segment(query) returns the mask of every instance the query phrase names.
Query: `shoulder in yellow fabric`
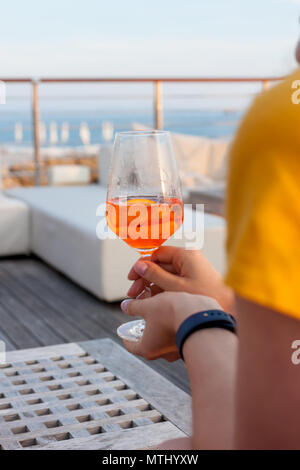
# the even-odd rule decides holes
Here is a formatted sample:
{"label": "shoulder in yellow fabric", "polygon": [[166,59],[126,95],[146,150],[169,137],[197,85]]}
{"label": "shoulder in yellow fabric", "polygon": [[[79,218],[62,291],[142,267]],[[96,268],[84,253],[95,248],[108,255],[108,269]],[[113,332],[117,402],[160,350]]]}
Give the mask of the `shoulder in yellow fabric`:
{"label": "shoulder in yellow fabric", "polygon": [[226,282],[241,296],[265,306],[300,319],[300,68],[296,72],[258,97],[243,120],[231,149],[227,201],[227,217],[228,225],[227,248],[227,269]]}

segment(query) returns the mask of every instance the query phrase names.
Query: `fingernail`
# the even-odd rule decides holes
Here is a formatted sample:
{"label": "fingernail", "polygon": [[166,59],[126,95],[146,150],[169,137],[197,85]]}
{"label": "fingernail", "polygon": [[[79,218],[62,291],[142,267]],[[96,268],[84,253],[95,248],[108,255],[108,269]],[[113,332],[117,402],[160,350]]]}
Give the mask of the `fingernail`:
{"label": "fingernail", "polygon": [[148,268],[148,264],[142,261],[139,261],[135,264],[134,269],[136,272],[138,274],[142,276],[145,274]]}
{"label": "fingernail", "polygon": [[120,306],[123,312],[127,313],[128,307],[128,303],[132,301],[132,299],[126,299],[122,301]]}

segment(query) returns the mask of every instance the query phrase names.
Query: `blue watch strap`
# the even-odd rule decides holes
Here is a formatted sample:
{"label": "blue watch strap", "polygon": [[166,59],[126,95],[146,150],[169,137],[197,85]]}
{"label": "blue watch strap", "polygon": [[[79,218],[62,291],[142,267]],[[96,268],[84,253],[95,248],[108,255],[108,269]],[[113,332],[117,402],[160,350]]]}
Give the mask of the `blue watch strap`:
{"label": "blue watch strap", "polygon": [[221,310],[208,310],[196,313],[187,318],[181,325],[178,330],[175,337],[175,341],[181,357],[184,360],[182,352],[184,343],[191,334],[198,330],[208,328],[212,328],[214,327],[226,329],[235,333],[236,331],[236,321],[232,316]]}

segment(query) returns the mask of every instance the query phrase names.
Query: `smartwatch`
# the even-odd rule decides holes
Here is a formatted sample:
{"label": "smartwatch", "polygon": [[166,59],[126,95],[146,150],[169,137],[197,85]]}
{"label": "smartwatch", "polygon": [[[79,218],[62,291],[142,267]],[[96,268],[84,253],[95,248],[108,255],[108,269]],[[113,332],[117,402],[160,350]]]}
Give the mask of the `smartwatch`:
{"label": "smartwatch", "polygon": [[182,350],[185,342],[191,334],[199,330],[207,328],[221,328],[226,329],[236,334],[236,321],[233,316],[221,310],[206,310],[194,314],[189,317],[183,321],[176,334],[175,339],[176,345],[181,357],[184,361]]}

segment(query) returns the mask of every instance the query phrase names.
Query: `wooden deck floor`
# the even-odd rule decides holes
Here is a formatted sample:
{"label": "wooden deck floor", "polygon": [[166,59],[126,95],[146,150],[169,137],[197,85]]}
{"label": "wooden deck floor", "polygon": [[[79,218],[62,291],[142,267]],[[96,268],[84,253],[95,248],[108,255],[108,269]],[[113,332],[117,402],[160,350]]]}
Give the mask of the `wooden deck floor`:
{"label": "wooden deck floor", "polygon": [[[129,318],[120,310],[119,303],[113,304],[102,302],[35,257],[13,257],[1,259],[0,264],[0,339],[5,341],[7,350],[21,349],[70,342],[74,342],[108,337],[121,344],[121,342],[116,333],[116,328]],[[184,390],[189,391],[188,380],[186,370],[181,360],[171,364],[161,359],[146,363]]]}

